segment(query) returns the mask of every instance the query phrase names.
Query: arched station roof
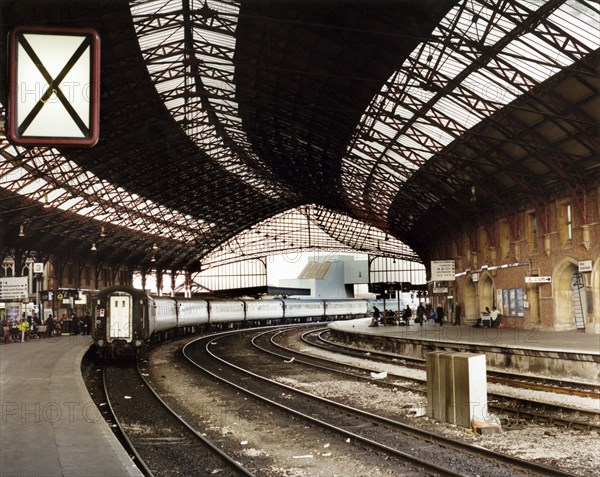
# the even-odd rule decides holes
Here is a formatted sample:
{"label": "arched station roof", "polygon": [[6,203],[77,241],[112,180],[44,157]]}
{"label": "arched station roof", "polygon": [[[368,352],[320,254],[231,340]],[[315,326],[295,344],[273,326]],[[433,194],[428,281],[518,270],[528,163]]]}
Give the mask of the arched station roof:
{"label": "arched station roof", "polygon": [[[599,97],[600,73],[599,4],[585,0],[472,0],[318,1],[149,0],[119,1],[1,0],[0,61],[6,65],[6,33],[18,25],[82,26],[97,29],[101,38],[101,135],[96,147],[17,147],[0,137],[0,240],[5,255],[8,249],[34,250],[43,254],[64,253],[89,257],[91,244],[96,245],[95,259],[111,264],[194,270],[200,262],[223,262],[224,249],[241,258],[296,248],[325,247],[425,260],[438,237],[477,216],[479,220],[568,194],[575,197],[600,183]],[[7,78],[1,77],[0,102],[6,116]]]}

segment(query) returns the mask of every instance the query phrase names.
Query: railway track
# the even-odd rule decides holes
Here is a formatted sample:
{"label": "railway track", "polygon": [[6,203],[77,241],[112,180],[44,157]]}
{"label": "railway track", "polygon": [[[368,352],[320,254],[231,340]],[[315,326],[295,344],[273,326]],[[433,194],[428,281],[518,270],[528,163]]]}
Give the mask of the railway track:
{"label": "railway track", "polygon": [[[491,411],[511,417],[502,423],[507,427],[513,427],[527,422],[542,423],[564,428],[569,428],[600,433],[599,412],[570,408],[564,404],[556,405],[489,393]],[[279,355],[283,358],[289,358],[291,354],[308,364],[315,366],[327,366],[340,372],[352,373],[370,380],[370,373],[377,364],[384,363],[411,368],[424,372],[423,359],[391,357],[389,353],[368,352],[344,346],[337,346],[328,342],[318,347],[335,353],[341,353],[365,360],[374,360],[374,365],[370,368],[363,366],[341,363],[336,360],[292,349],[281,343],[284,339],[272,343],[280,349]],[[575,390],[574,395],[600,399],[600,395],[592,389],[581,387],[581,383],[565,383],[569,388],[559,388],[556,379],[549,383],[542,383],[516,375],[512,378],[493,376],[488,378],[488,381],[518,388],[549,392],[559,391],[560,395],[579,385],[580,389]],[[406,377],[389,372],[386,380],[378,380],[378,385],[402,389],[426,395],[426,382],[424,378]],[[324,330],[310,330],[301,334],[301,341],[313,346]],[[397,381],[409,382],[414,384],[398,385]]]}
{"label": "railway track", "polygon": [[[286,375],[297,371],[298,366],[290,356],[284,361],[281,357],[257,352],[251,343],[260,341],[261,350],[269,345],[272,332],[260,332],[255,340],[249,340],[256,333],[230,334],[210,339],[201,339],[187,345],[184,349],[185,356],[204,372],[261,402],[275,407],[280,411],[310,424],[342,435],[349,440],[374,449],[388,459],[395,459],[403,465],[407,472],[415,472],[419,475],[463,475],[516,476],[547,475],[558,476],[571,474],[466,444],[431,433],[419,428],[305,392],[276,381],[278,374]],[[313,373],[313,378],[326,385],[332,382],[331,370],[320,370]]]}
{"label": "railway track", "polygon": [[[600,399],[600,385],[545,377],[530,377],[515,373],[488,371],[488,382],[508,385],[513,387],[517,387],[561,394],[567,394],[582,397],[589,397],[595,399]],[[303,342],[325,349],[338,352],[342,351],[347,354],[364,357],[365,351],[353,347],[331,342],[323,337],[329,334],[328,327],[304,333],[302,337]],[[369,351],[370,357],[377,357],[381,360],[396,364],[400,358],[406,365],[412,365],[417,369],[425,369],[425,360],[417,358],[402,356],[404,357],[393,356],[389,353]]]}
{"label": "railway track", "polygon": [[104,386],[108,405],[113,413],[115,422],[124,436],[139,466],[147,476],[200,475],[215,475],[233,477],[254,477],[253,473],[243,467],[183,419],[161,399],[137,367],[120,365],[104,366]]}

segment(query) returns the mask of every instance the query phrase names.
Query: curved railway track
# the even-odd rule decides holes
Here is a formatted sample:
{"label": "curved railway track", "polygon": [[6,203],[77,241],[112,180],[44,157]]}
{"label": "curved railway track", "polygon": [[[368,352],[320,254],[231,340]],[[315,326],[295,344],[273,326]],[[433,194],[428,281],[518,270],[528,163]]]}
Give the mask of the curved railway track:
{"label": "curved railway track", "polygon": [[139,368],[132,366],[115,365],[104,367],[104,386],[108,405],[111,409],[115,420],[135,456],[138,464],[147,476],[200,475],[215,475],[233,477],[254,477],[253,473],[243,467],[178,415],[152,388]]}
{"label": "curved railway track", "polygon": [[[527,421],[600,433],[599,411],[586,411],[581,409],[529,400],[525,398],[516,398],[490,393],[490,410],[510,416],[512,421],[503,423],[508,426]],[[375,360],[372,368],[344,363],[289,348],[279,342],[272,343],[280,349],[280,357],[289,359],[291,354],[308,364],[323,367],[325,362],[332,369],[341,370],[371,380],[370,372],[382,363],[425,371],[423,361],[415,358],[393,357],[388,353],[360,350],[342,345],[338,345],[327,342],[319,345],[323,330],[308,330],[300,336],[304,343],[329,351],[355,357],[364,360]],[[518,388],[595,398],[600,400],[600,394],[594,391],[592,386],[585,387],[580,383],[566,383],[567,388],[560,388],[557,380],[550,380],[551,384],[540,382],[536,378],[514,375],[510,378],[494,376],[488,378],[488,382],[492,382]],[[419,378],[412,378],[389,373],[386,380],[378,380],[378,385],[407,390],[426,395],[426,380]],[[396,380],[415,384],[400,385]],[[580,387],[570,393],[571,387]],[[571,417],[562,415],[566,411]],[[581,420],[582,416],[588,419]]]}
{"label": "curved railway track", "polygon": [[[252,331],[240,334],[229,333],[215,338],[202,338],[185,346],[184,353],[199,369],[219,380],[285,413],[332,432],[340,433],[347,439],[375,449],[390,459],[398,459],[407,471],[417,471],[417,475],[453,475],[526,476],[537,475],[558,476],[571,474],[508,456],[439,436],[404,423],[345,405],[288,386],[274,380],[277,374],[295,373],[299,365],[289,358],[284,362],[281,357],[257,352],[251,343],[260,341],[261,350],[272,345],[268,338],[274,331],[260,332],[253,341],[248,337],[257,333]],[[340,377],[332,375],[332,371],[320,369],[314,372],[314,379],[327,384]]]}
{"label": "curved railway track", "polygon": [[[519,374],[495,371],[488,371],[488,382],[509,385],[509,386],[576,396],[600,399],[600,385],[543,377],[530,377]],[[326,340],[323,336],[330,333],[328,327],[317,330],[312,330],[302,336],[302,340],[308,344],[332,351],[341,352],[359,357],[364,357],[366,352],[353,347],[336,343]],[[398,359],[402,360],[404,365],[425,370],[425,360],[406,356],[398,357],[385,352],[369,351],[369,356],[394,364],[398,364]]]}

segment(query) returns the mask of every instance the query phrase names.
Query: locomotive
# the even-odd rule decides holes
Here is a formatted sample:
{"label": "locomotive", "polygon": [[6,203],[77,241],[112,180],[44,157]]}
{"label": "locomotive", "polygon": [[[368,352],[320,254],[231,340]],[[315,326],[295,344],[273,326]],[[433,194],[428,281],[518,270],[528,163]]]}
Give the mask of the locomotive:
{"label": "locomotive", "polygon": [[330,300],[312,299],[237,299],[225,300],[152,296],[142,290],[129,286],[113,286],[101,290],[98,295],[95,322],[92,327],[92,336],[98,352],[107,359],[128,355],[138,358],[144,354],[150,344],[177,336],[197,332],[203,327],[217,326],[221,328],[240,326],[248,327],[274,324],[354,318],[368,316],[370,307],[377,302],[364,299],[334,299]]}

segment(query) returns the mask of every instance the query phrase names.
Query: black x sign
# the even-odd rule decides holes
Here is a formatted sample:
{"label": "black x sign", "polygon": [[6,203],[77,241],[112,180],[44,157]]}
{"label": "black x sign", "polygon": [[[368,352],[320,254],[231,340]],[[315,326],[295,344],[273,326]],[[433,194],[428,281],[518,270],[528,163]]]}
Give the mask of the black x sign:
{"label": "black x sign", "polygon": [[47,82],[49,87],[48,88],[28,115],[18,126],[18,133],[23,134],[35,118],[52,95],[56,95],[77,125],[85,136],[89,135],[89,129],[85,124],[69,102],[60,88],[60,84],[64,78],[81,56],[90,46],[90,41],[88,37],[84,38],[80,45],[63,68],[57,77],[53,79],[25,37],[20,38],[20,43]]}
{"label": "black x sign", "polygon": [[[99,37],[94,30],[82,28],[19,27],[11,31],[9,46],[10,89],[9,96],[9,138],[15,143],[22,145],[73,145],[92,146],[97,142],[99,135]],[[80,100],[76,109],[60,86],[73,69],[75,76],[84,71],[86,75],[78,80],[86,86],[89,96],[84,103]],[[40,114],[53,96],[58,100],[63,109],[49,109],[42,117]],[[31,101],[31,90],[38,88],[42,77],[45,82],[37,100]],[[19,91],[22,87],[23,95],[29,97],[26,103],[19,104]],[[53,66],[54,78],[47,66],[51,62]],[[75,71],[74,67],[83,58],[85,62],[79,64]],[[33,44],[27,39],[35,39],[37,43]],[[60,71],[56,75],[57,67],[62,65]],[[59,46],[63,40],[67,46]],[[50,49],[45,43],[53,45]],[[35,121],[36,127],[30,128]],[[72,52],[71,57],[64,56]]]}

